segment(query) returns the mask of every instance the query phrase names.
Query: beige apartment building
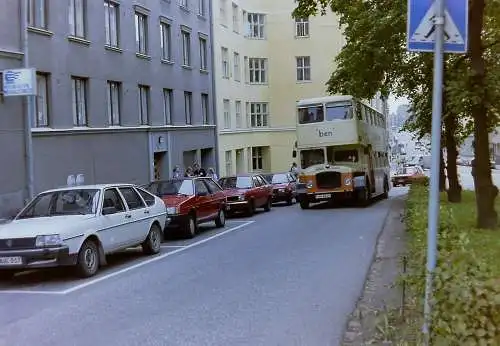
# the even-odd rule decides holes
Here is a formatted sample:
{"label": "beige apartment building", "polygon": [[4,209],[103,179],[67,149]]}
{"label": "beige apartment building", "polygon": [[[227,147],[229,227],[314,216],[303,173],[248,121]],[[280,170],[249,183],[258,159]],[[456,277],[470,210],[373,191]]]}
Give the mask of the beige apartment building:
{"label": "beige apartment building", "polygon": [[333,59],[339,52],[344,42],[336,19],[333,14],[295,21],[291,15],[296,3],[288,0],[213,0],[213,18],[215,96],[218,120],[220,175],[246,172],[287,171],[293,161],[292,154],[296,136],[295,131],[296,120],[295,103],[300,99],[326,95],[326,83],[334,67]]}

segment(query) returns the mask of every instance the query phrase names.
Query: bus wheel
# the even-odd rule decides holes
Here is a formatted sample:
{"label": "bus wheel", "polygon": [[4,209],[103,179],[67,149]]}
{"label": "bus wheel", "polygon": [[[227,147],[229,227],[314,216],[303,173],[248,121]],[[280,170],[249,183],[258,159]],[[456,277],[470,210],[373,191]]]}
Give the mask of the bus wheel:
{"label": "bus wheel", "polygon": [[359,189],[357,192],[357,202],[358,202],[360,206],[367,206],[370,202],[370,198],[369,187],[364,187],[366,188]]}
{"label": "bus wheel", "polygon": [[301,209],[309,209],[310,205],[309,201],[304,199],[301,199],[300,201],[300,205]]}

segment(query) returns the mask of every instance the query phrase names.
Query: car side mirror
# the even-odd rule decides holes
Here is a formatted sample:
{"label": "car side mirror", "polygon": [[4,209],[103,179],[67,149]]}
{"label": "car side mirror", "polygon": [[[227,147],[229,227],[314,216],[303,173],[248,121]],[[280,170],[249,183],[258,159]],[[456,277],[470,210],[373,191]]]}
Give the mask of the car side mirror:
{"label": "car side mirror", "polygon": [[102,211],[102,215],[108,215],[117,213],[117,211],[116,207],[112,206],[108,207],[104,207]]}

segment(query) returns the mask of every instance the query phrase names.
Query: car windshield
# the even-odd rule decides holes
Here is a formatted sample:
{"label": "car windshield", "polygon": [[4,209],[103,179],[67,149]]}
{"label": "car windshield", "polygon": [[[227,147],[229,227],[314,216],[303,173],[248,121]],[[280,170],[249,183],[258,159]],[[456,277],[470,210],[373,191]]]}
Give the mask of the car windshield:
{"label": "car windshield", "polygon": [[70,190],[62,190],[44,193],[43,193],[35,197],[35,199],[15,218],[20,219],[68,215],[82,215],[95,214],[97,211],[97,207],[100,193],[98,189],[72,189]]}
{"label": "car windshield", "polygon": [[273,174],[264,174],[261,176],[263,176],[266,181],[266,182],[270,183],[272,182]]}
{"label": "car windshield", "polygon": [[150,192],[160,197],[168,195],[188,195],[186,196],[194,195],[194,191],[193,184],[191,179],[182,179],[178,180],[173,180],[157,182],[151,183],[148,188]]}
{"label": "car windshield", "polygon": [[288,183],[288,178],[286,174],[274,174],[272,178],[272,184],[279,184]]}
{"label": "car windshield", "polygon": [[233,188],[242,189],[247,189],[252,188],[252,178],[247,176],[242,176],[244,177],[231,177],[223,178],[219,180],[219,184],[225,189]]}

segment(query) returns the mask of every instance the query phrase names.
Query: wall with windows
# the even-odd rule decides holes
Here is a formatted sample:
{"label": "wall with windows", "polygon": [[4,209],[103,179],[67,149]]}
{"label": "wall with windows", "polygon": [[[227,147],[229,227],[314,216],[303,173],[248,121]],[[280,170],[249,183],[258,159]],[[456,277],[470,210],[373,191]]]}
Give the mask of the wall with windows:
{"label": "wall with windows", "polygon": [[[28,20],[30,64],[37,69],[38,92],[33,127],[35,156],[35,184],[38,189],[62,184],[59,175],[63,172],[76,170],[84,161],[86,169],[98,162],[109,166],[97,168],[106,174],[87,174],[87,182],[126,181],[149,180],[152,162],[149,143],[151,131],[175,132],[182,131],[182,136],[175,136],[176,148],[195,147],[199,150],[206,149],[207,142],[214,147],[216,133],[213,109],[210,11],[211,0],[169,1],[147,0],[69,0],[65,1],[29,0]],[[22,100],[17,98],[0,103],[0,143],[9,143],[9,151],[4,144],[0,152],[0,162],[12,162],[12,168],[6,172],[2,171],[0,189],[0,215],[4,209],[1,197],[17,194],[24,189],[23,137],[22,132],[23,121]],[[0,19],[0,70],[21,66],[20,0],[3,0]],[[106,146],[94,152],[95,162],[87,161],[88,154],[81,151],[92,141]],[[169,165],[183,165],[182,154],[168,156]],[[122,162],[134,166],[124,177]],[[112,155],[112,161],[100,160],[101,154]],[[130,141],[120,140],[121,136],[132,136]],[[57,170],[58,174],[45,174],[53,169]],[[142,157],[134,162],[139,150]],[[56,159],[57,155],[68,160]],[[170,147],[168,153],[174,153]]]}

